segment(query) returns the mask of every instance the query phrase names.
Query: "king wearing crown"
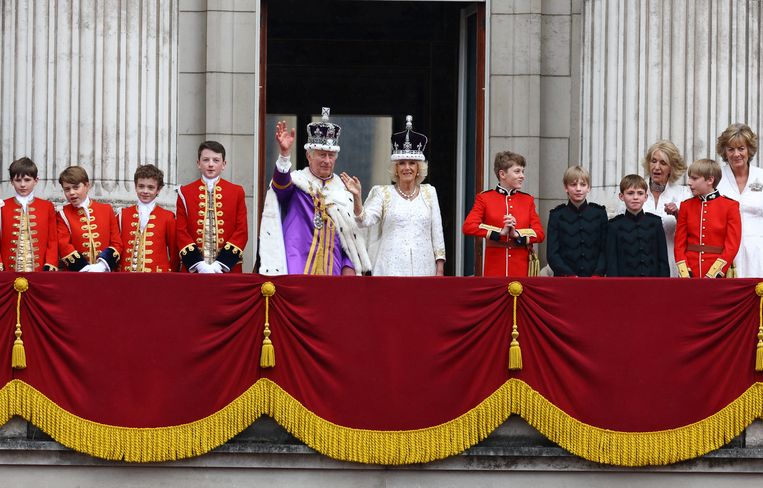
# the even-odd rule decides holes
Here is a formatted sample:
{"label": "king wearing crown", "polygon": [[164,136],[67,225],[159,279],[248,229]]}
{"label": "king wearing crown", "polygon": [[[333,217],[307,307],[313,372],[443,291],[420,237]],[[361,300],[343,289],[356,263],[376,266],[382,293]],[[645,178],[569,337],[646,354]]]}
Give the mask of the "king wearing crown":
{"label": "king wearing crown", "polygon": [[308,142],[304,145],[309,167],[291,172],[290,150],[295,140],[295,128],[289,129],[284,121],[276,123],[276,137],[280,153],[265,201],[260,232],[260,273],[267,275],[294,274],[325,275],[359,275],[371,268],[364,241],[357,227],[353,213],[353,196],[333,171],[340,148],[338,144],[341,128],[329,120],[330,109],[323,107],[321,121],[308,124]]}

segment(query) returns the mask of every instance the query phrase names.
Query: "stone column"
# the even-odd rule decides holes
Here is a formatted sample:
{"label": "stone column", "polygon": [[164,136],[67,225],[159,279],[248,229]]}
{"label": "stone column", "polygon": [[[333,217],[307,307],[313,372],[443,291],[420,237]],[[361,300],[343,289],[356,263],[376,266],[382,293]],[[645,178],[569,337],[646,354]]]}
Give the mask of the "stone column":
{"label": "stone column", "polygon": [[582,139],[580,154],[582,163],[590,169],[600,197],[611,199],[622,176],[628,173],[642,173],[639,163],[649,145],[662,138],[672,140],[682,152],[687,163],[700,158],[715,158],[715,138],[732,122],[745,122],[758,132],[763,118],[759,102],[763,86],[759,81],[761,60],[760,2],[752,0],[700,0],[693,2],[678,0],[637,0],[625,2],[585,0],[583,11],[583,40],[581,121]]}
{"label": "stone column", "polygon": [[[92,196],[120,205],[135,201],[132,179],[135,168],[140,164],[153,163],[163,170],[168,188],[176,185],[177,79],[177,0],[37,0],[33,1],[3,0],[0,13],[2,25],[0,61],[0,145],[0,179],[3,196],[9,193],[7,168],[14,159],[26,155],[36,162],[40,170],[39,196],[61,201],[63,196],[57,186],[57,175],[69,165],[78,164],[86,168],[93,182]],[[166,189],[163,198],[174,203]]]}
{"label": "stone column", "polygon": [[[582,7],[580,0],[493,0],[489,3],[490,11],[488,47],[490,51],[488,120],[489,130],[489,157],[486,161],[485,181],[495,185],[496,179],[491,169],[495,153],[508,149],[523,154],[528,162],[524,190],[536,197],[537,209],[545,227],[550,209],[565,199],[561,181],[565,168],[578,162],[580,86],[580,14]],[[543,244],[540,248],[542,257],[546,248]]]}
{"label": "stone column", "polygon": [[537,196],[539,189],[539,173],[537,163],[540,157],[541,65],[541,1],[492,0],[489,4],[489,38],[485,39],[489,47],[489,95],[486,110],[489,114],[488,134],[489,156],[486,160],[485,182],[488,187],[493,186],[497,180],[492,170],[495,153],[509,149],[525,156],[528,162],[526,191]]}
{"label": "stone column", "polygon": [[225,146],[228,164],[222,176],[244,187],[249,218],[249,242],[245,250],[244,270],[251,272],[256,254],[257,219],[255,215],[257,206],[255,190],[257,184],[256,165],[257,76],[259,57],[258,27],[260,13],[258,0],[180,0],[179,107],[180,120],[178,132],[178,184],[182,185],[200,177],[196,164],[198,145],[205,140],[217,140]]}

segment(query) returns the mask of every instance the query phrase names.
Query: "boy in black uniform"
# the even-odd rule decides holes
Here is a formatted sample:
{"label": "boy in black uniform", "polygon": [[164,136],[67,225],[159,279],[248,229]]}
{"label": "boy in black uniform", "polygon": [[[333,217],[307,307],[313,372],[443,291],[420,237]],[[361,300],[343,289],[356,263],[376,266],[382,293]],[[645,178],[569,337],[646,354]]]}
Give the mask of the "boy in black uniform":
{"label": "boy in black uniform", "polygon": [[633,276],[670,277],[665,234],[660,216],[643,212],[642,208],[647,198],[647,184],[641,176],[633,174],[624,176],[620,184],[620,199],[625,202],[626,212],[610,220],[607,233],[607,244],[606,255],[608,276]]}
{"label": "boy in black uniform", "polygon": [[563,181],[569,201],[552,209],[549,217],[547,239],[547,252],[548,262],[555,276],[603,276],[606,270],[605,253],[606,236],[608,220],[605,208],[597,204],[587,202],[586,198],[590,190],[590,174],[580,166],[572,166],[565,171]]}

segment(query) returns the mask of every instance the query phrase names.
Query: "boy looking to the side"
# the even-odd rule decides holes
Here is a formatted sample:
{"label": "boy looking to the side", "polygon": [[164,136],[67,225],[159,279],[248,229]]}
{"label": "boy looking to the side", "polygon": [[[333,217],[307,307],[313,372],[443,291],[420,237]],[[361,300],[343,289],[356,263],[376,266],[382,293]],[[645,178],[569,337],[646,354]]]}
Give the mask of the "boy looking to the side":
{"label": "boy looking to the side", "polygon": [[117,220],[111,205],[91,200],[88,195],[90,184],[87,172],[81,166],[70,166],[60,173],[59,180],[68,203],[57,214],[57,230],[61,260],[69,271],[99,272],[117,271],[122,245]]}
{"label": "boy looking to the side", "polygon": [[522,155],[509,151],[503,151],[496,154],[494,161],[494,172],[498,180],[498,186],[493,190],[487,190],[477,194],[473,205],[462,226],[462,230],[465,235],[483,238],[485,243],[485,251],[483,263],[483,276],[522,276],[535,275],[537,260],[532,246],[543,241],[545,234],[536,210],[534,198],[530,195],[520,191],[525,179],[526,160]]}
{"label": "boy looking to the side", "polygon": [[175,217],[172,212],[157,205],[156,198],[164,185],[163,172],[152,164],[138,166],[134,175],[135,188],[138,199],[138,204],[121,209],[119,220],[124,251],[121,270],[131,272],[164,272],[179,271],[180,260],[176,243],[176,230]]}
{"label": "boy looking to the side", "polygon": [[724,277],[739,249],[741,237],[741,220],[739,202],[721,195],[716,189],[722,174],[719,164],[712,159],[699,159],[688,168],[688,183],[694,197],[684,201],[679,210],[675,241],[675,257],[680,277],[711,278]]}
{"label": "boy looking to the side", "polygon": [[625,203],[626,211],[610,220],[607,231],[607,245],[606,250],[607,276],[656,277],[670,277],[665,234],[660,216],[643,212],[643,206],[647,198],[647,184],[640,175],[626,175],[621,181],[619,198]]}
{"label": "boy looking to the side", "polygon": [[48,271],[57,270],[58,260],[58,244],[56,226],[56,213],[52,202],[34,197],[34,188],[38,181],[38,168],[30,158],[24,156],[10,164],[9,173],[15,195],[4,201],[0,216],[2,223],[0,245],[0,269],[19,272]]}
{"label": "boy looking to the side", "polygon": [[590,190],[590,174],[580,166],[573,166],[566,170],[563,177],[565,191],[569,198],[567,204],[562,204],[551,210],[547,230],[547,256],[549,265],[556,276],[603,276],[606,271],[606,238],[608,221],[606,211],[603,206],[586,201]]}

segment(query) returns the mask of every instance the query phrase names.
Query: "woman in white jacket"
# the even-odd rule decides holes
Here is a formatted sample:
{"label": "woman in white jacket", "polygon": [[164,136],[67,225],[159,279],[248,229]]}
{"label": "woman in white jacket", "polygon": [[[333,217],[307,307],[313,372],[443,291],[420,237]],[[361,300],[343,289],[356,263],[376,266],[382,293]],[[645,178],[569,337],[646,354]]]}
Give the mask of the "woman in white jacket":
{"label": "woman in white jacket", "polygon": [[716,151],[727,164],[722,169],[722,177],[717,188],[721,194],[739,202],[742,224],[742,234],[740,248],[734,262],[736,277],[763,277],[763,206],[763,169],[750,164],[758,150],[758,137],[747,124],[736,123],[729,126],[717,139]]}

